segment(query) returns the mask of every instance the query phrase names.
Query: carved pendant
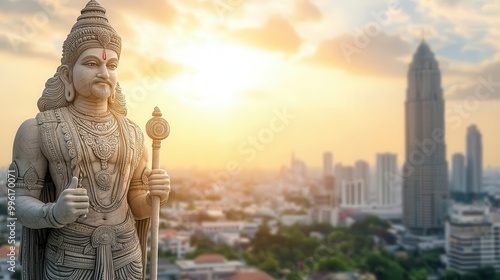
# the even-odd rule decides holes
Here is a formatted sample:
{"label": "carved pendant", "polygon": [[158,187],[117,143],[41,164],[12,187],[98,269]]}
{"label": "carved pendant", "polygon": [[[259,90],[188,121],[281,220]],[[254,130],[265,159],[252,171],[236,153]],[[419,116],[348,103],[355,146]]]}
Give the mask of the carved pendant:
{"label": "carved pendant", "polygon": [[107,136],[93,135],[89,133],[85,132],[81,133],[84,139],[85,143],[91,147],[93,152],[95,156],[101,160],[101,168],[104,170],[108,168],[108,160],[112,158],[115,152],[118,142],[118,138],[119,134],[117,130],[111,135]]}
{"label": "carved pendant", "polygon": [[111,189],[111,184],[112,178],[111,174],[107,171],[106,170],[102,170],[97,172],[96,172],[94,176],[95,176],[95,180],[97,184],[98,188],[104,191],[107,191]]}

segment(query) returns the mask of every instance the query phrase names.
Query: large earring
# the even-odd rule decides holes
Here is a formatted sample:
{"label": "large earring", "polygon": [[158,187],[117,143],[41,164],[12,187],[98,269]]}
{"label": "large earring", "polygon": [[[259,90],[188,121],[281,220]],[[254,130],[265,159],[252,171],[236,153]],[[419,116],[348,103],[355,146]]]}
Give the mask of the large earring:
{"label": "large earring", "polygon": [[74,99],[75,98],[75,94],[74,90],[72,86],[70,86],[65,93],[65,97],[67,101],[67,102],[71,103]]}

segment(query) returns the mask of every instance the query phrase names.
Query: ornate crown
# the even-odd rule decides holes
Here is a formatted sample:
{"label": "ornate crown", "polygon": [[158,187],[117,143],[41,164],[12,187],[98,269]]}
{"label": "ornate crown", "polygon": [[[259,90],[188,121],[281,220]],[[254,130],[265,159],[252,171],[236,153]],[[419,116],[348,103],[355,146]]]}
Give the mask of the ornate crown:
{"label": "ornate crown", "polygon": [[74,65],[81,53],[90,48],[103,48],[115,51],[120,57],[121,49],[121,39],[119,36],[110,24],[106,15],[106,10],[98,3],[94,0],[90,0],[82,11],[76,22],[73,26],[70,33],[65,41],[63,45],[63,56],[61,60],[61,64]]}

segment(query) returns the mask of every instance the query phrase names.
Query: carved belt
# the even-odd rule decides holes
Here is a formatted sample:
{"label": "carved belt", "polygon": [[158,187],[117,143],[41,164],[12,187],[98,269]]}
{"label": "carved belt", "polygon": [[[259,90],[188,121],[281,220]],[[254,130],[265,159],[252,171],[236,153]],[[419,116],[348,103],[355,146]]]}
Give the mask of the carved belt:
{"label": "carved belt", "polygon": [[90,269],[95,270],[94,275],[94,279],[105,280],[110,280],[114,279],[114,271],[126,265],[135,260],[141,260],[141,253],[133,221],[130,217],[123,223],[116,226],[100,226],[96,228],[90,226],[77,223],[73,223],[60,229],[54,229],[48,239],[48,247],[46,253],[47,259],[53,262],[57,265],[62,265],[82,269]]}

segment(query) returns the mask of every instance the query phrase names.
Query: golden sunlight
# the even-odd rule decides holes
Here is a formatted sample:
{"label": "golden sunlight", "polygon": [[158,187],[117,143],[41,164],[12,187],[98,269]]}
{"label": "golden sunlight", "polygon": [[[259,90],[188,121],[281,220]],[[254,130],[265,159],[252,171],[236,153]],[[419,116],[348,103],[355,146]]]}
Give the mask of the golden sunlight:
{"label": "golden sunlight", "polygon": [[180,99],[191,105],[207,109],[211,109],[218,110],[231,107],[241,101],[239,97],[242,92],[255,88],[265,77],[271,73],[272,66],[276,63],[276,59],[266,53],[237,45],[217,42],[213,42],[205,45],[195,45],[177,49],[175,56],[177,61],[187,66],[189,70],[175,78],[172,82],[173,91],[178,94]]}

